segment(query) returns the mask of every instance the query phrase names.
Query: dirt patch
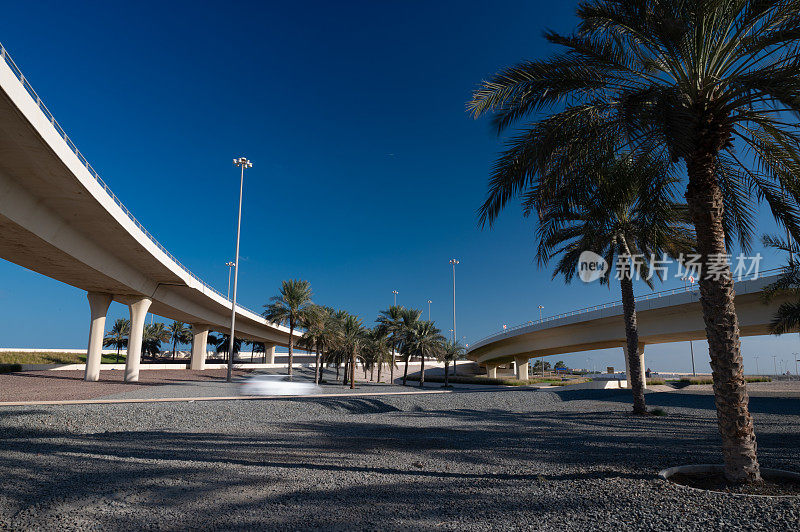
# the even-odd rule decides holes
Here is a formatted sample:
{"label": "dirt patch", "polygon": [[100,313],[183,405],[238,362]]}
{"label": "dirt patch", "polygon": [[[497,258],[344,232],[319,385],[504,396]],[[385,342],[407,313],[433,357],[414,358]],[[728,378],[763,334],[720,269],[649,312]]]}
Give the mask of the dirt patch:
{"label": "dirt patch", "polygon": [[[133,387],[150,386],[159,386],[187,381],[225,380],[226,369],[197,371],[187,370],[141,370],[139,383],[125,383],[123,379],[124,371],[118,370],[101,371],[99,382],[87,382],[83,380],[84,372],[80,370],[76,371],[57,370],[45,371],[31,371],[0,374],[0,402],[43,401],[82,399],[96,399],[128,391]],[[234,375],[242,375],[247,372],[237,370]]]}
{"label": "dirt patch", "polygon": [[669,477],[669,481],[682,485],[690,487],[724,493],[752,495],[775,496],[800,496],[800,481],[792,479],[780,478],[770,478],[763,474],[763,482],[755,484],[733,484],[727,481],[722,472],[694,474],[676,473]]}

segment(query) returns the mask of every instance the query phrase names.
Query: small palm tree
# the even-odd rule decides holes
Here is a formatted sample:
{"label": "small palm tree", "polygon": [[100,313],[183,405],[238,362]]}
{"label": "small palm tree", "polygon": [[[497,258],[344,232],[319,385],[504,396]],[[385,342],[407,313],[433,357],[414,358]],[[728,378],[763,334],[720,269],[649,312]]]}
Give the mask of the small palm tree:
{"label": "small palm tree", "polygon": [[307,327],[301,339],[301,345],[309,351],[315,352],[315,383],[319,384],[321,377],[321,361],[324,348],[328,340],[326,329],[330,324],[330,319],[332,312],[331,308],[314,305],[309,307],[309,309],[306,320]]}
{"label": "small palm tree", "polygon": [[647,414],[640,358],[633,281],[637,277],[644,277],[648,285],[653,286],[648,271],[652,257],[660,261],[665,254],[675,258],[692,251],[693,236],[686,206],[677,202],[676,193],[677,178],[669,174],[669,164],[646,157],[635,159],[609,157],[580,170],[586,173],[586,183],[583,189],[568,189],[552,192],[548,207],[540,211],[540,223],[537,233],[538,238],[537,259],[544,266],[553,258],[561,257],[552,276],[562,275],[567,283],[572,281],[578,268],[581,254],[588,250],[604,257],[608,265],[617,265],[617,269],[608,267],[599,281],[609,285],[613,269],[617,271],[622,297],[630,383],[633,395],[633,413]]}
{"label": "small palm tree", "polygon": [[355,368],[358,356],[360,357],[369,339],[367,331],[364,327],[362,321],[355,316],[348,315],[343,322],[339,331],[339,342],[343,350],[349,354],[349,380],[351,389],[355,389]]}
{"label": "small palm tree", "polygon": [[566,186],[582,187],[581,176],[571,176],[569,168],[600,150],[661,154],[685,166],[688,181],[685,194],[695,230],[702,271],[699,280],[713,376],[718,425],[722,441],[726,478],[733,483],[761,481],[753,424],[743,372],[738,320],[735,309],[733,278],[728,267],[716,269],[733,236],[738,236],[746,252],[752,235],[757,202],[766,201],[773,215],[799,240],[798,213],[800,162],[796,110],[800,105],[800,78],[797,74],[800,0],[773,1],[749,0],[686,1],[682,0],[587,0],[578,5],[578,29],[570,36],[547,32],[546,40],[567,50],[544,60],[527,61],[501,71],[475,90],[467,108],[476,116],[492,112],[498,133],[519,121],[534,119],[509,144],[492,171],[489,196],[481,210],[481,220],[491,223],[510,198]]}
{"label": "small palm tree", "polygon": [[174,360],[176,356],[177,343],[185,344],[192,341],[192,335],[191,328],[186,325],[184,322],[174,321],[165,328],[170,335],[172,342],[172,359]]}
{"label": "small palm tree", "polygon": [[440,333],[439,329],[435,327],[434,322],[425,320],[427,321],[417,321],[407,340],[408,348],[409,352],[413,353],[420,358],[421,363],[419,387],[424,387],[425,369],[425,360],[429,357],[438,357],[446,340]]}
{"label": "small palm tree", "polygon": [[231,356],[229,352],[230,344],[230,334],[223,334],[215,338],[215,349],[218,354],[224,354],[226,361],[230,356],[232,360],[240,353],[243,341],[241,338],[234,338],[234,342],[233,355]]}
{"label": "small palm tree", "polygon": [[313,307],[311,286],[308,281],[291,279],[283,282],[278,296],[272,296],[270,305],[265,305],[264,317],[268,320],[277,323],[284,323],[288,324],[290,331],[288,349],[288,375],[292,376],[294,339],[294,329],[306,323]]}
{"label": "small palm tree", "polygon": [[414,351],[410,347],[411,341],[422,311],[414,309],[409,309],[402,307],[400,309],[399,338],[399,350],[404,362],[404,372],[402,381],[402,385],[405,386],[407,382],[408,369],[410,358],[415,355]]}
{"label": "small palm tree", "polygon": [[130,332],[130,320],[121,318],[115,320],[114,324],[108,335],[106,335],[103,341],[103,347],[115,347],[117,351],[116,356],[116,363],[119,363],[120,349],[128,346],[128,339]]}
{"label": "small palm tree", "polygon": [[454,362],[464,355],[465,351],[464,347],[457,343],[450,341],[445,341],[442,345],[438,355],[439,361],[444,362],[444,387],[449,387],[448,369],[450,362],[456,363]]}
{"label": "small palm tree", "polygon": [[161,342],[169,342],[171,339],[171,335],[163,323],[154,323],[152,324],[146,324],[144,328],[142,344],[142,352],[154,359],[161,351]]}
{"label": "small palm tree", "polygon": [[403,324],[403,307],[395,305],[381,311],[377,319],[378,326],[382,333],[389,336],[392,350],[390,368],[390,382],[394,384],[394,374],[395,362],[394,357],[395,351],[399,351],[404,331]]}
{"label": "small palm tree", "polygon": [[789,253],[790,257],[788,263],[784,266],[777,280],[763,288],[763,296],[766,303],[780,296],[793,299],[781,304],[771,322],[769,328],[771,333],[778,336],[787,333],[797,331],[800,326],[800,264],[795,258],[800,251],[800,247],[795,243],[783,240],[779,237],[766,235],[763,238],[763,244],[768,247]]}

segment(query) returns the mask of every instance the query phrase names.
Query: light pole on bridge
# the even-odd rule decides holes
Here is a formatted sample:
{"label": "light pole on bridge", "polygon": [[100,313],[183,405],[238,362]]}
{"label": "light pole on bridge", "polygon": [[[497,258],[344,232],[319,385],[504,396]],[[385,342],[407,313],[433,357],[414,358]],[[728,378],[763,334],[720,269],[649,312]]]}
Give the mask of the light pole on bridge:
{"label": "light pole on bridge", "polygon": [[231,275],[233,266],[235,266],[235,263],[231,261],[227,261],[225,265],[229,268],[228,284],[227,293],[227,298],[230,299],[230,295]]}

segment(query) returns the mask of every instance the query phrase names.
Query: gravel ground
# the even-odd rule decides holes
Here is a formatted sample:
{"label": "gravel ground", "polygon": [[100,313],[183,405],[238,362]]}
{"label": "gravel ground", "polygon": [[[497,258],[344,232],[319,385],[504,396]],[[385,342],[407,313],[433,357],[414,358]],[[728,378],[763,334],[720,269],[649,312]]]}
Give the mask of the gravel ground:
{"label": "gravel ground", "polygon": [[[432,529],[465,530],[512,529],[565,530],[797,530],[800,525],[799,499],[750,498],[694,491],[659,480],[656,475],[661,468],[688,463],[719,463],[720,457],[712,397],[703,394],[648,393],[648,404],[665,408],[668,416],[640,418],[627,415],[630,399],[627,391],[497,389],[433,395],[24,407],[0,407],[0,529],[292,529],[361,530]],[[762,466],[800,471],[800,400],[793,398],[754,397],[753,402]]]}

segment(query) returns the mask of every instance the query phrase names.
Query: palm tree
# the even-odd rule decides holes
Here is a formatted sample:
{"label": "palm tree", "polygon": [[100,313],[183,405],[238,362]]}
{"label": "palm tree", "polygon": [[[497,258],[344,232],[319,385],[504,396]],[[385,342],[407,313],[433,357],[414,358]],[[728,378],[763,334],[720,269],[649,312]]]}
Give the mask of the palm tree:
{"label": "palm tree", "polygon": [[174,321],[166,327],[167,332],[169,333],[172,341],[172,358],[174,361],[176,354],[176,348],[178,343],[186,344],[192,341],[192,333],[190,328],[184,322]]}
{"label": "palm tree", "polygon": [[[642,276],[651,288],[651,265],[659,269],[664,265],[652,265],[651,260],[664,261],[664,254],[677,258],[692,251],[693,237],[686,205],[677,203],[676,192],[677,177],[671,176],[669,164],[647,157],[614,159],[610,157],[579,168],[585,173],[586,185],[580,190],[565,189],[551,195],[548,206],[540,211],[540,222],[537,232],[538,239],[537,258],[540,265],[545,265],[554,257],[561,257],[552,276],[562,275],[568,284],[572,281],[578,268],[581,253],[591,251],[604,258],[609,265],[615,265],[622,295],[630,383],[633,395],[633,413],[647,414],[638,339],[638,328],[633,285],[634,278]],[[612,268],[606,268],[599,281],[604,284],[610,284]]]}
{"label": "palm tree", "polygon": [[215,337],[215,349],[218,354],[223,353],[225,354],[225,359],[228,359],[229,355],[234,360],[236,355],[238,355],[241,349],[244,340],[234,337],[234,351],[232,357],[229,352],[230,344],[229,340],[230,336],[229,334],[222,334],[221,336]]}
{"label": "palm tree", "polygon": [[768,247],[789,253],[790,257],[788,263],[784,266],[777,280],[763,288],[763,295],[765,302],[770,302],[776,297],[781,296],[791,298],[793,300],[784,302],[780,305],[770,324],[769,329],[771,333],[778,336],[790,332],[797,331],[800,326],[800,263],[793,259],[800,251],[800,247],[795,243],[783,240],[779,237],[766,235],[763,238],[763,244]]}
{"label": "palm tree", "polygon": [[420,378],[420,387],[424,387],[425,367],[425,361],[426,357],[437,357],[439,354],[446,339],[440,334],[440,330],[436,327],[432,321],[423,320],[414,322],[414,326],[409,331],[406,342],[406,347],[409,353],[417,356],[421,359]]}
{"label": "palm tree", "polygon": [[399,351],[403,330],[403,307],[395,305],[385,310],[381,310],[377,319],[378,325],[382,333],[389,336],[392,349],[392,358],[390,366],[390,382],[394,384],[394,375],[395,361],[394,357],[395,351]]}
{"label": "palm tree", "polygon": [[[798,240],[798,188],[793,185],[800,172],[799,138],[793,113],[800,105],[800,79],[797,75],[800,16],[800,1],[723,0],[709,1],[663,0],[587,0],[578,6],[579,26],[571,36],[548,32],[545,38],[567,50],[544,60],[530,61],[502,70],[475,90],[467,109],[476,116],[492,112],[498,133],[521,120],[534,120],[512,138],[492,171],[489,196],[480,210],[480,221],[491,224],[510,198],[568,186],[581,187],[581,176],[571,176],[570,168],[599,149],[664,155],[685,166],[688,179],[686,198],[695,229],[702,270],[699,280],[703,313],[708,338],[719,430],[721,435],[726,477],[730,482],[758,482],[761,477],[756,451],[756,441],[744,377],[732,274],[724,259],[729,241],[736,235],[746,252],[754,227],[755,203],[765,200],[776,218]],[[550,113],[543,118],[531,116],[542,111]]]}
{"label": "palm tree", "polygon": [[449,341],[445,341],[439,350],[438,359],[445,364],[444,371],[444,387],[449,387],[448,369],[450,362],[456,363],[454,362],[463,355],[465,351],[464,347],[456,342]]}
{"label": "palm tree", "polygon": [[387,363],[392,363],[392,347],[389,335],[377,324],[370,332],[371,339],[370,346],[370,350],[374,364],[377,364],[378,371],[377,378],[377,382],[381,383],[382,375],[382,368]]}
{"label": "palm tree", "polygon": [[121,318],[115,320],[114,324],[108,335],[106,335],[103,341],[103,347],[115,347],[117,350],[116,359],[115,363],[119,363],[120,349],[128,346],[128,339],[130,332],[130,320]]}
{"label": "palm tree", "polygon": [[294,337],[294,330],[300,325],[304,324],[308,318],[312,304],[312,290],[308,281],[291,279],[283,282],[278,296],[272,296],[270,305],[265,305],[264,317],[268,320],[277,323],[288,323],[290,331],[288,350],[288,375],[292,376]]}
{"label": "palm tree", "polygon": [[157,356],[161,350],[161,342],[169,342],[171,339],[171,335],[163,323],[155,323],[153,324],[146,324],[144,328],[142,344],[142,350],[144,354],[153,358]]}
{"label": "palm tree", "polygon": [[339,332],[339,342],[343,349],[349,356],[349,380],[351,389],[355,389],[355,369],[357,358],[361,356],[363,350],[368,341],[368,335],[367,331],[364,327],[362,321],[355,316],[347,315],[341,325]]}
{"label": "palm tree", "polygon": [[414,309],[407,309],[401,306],[400,311],[400,318],[398,334],[399,342],[399,350],[404,361],[404,371],[402,385],[405,386],[407,382],[408,368],[409,362],[414,353],[409,347],[411,339],[421,315],[421,311]]}
{"label": "palm tree", "polygon": [[323,350],[328,340],[328,328],[333,310],[328,307],[314,305],[309,307],[306,321],[307,327],[301,340],[302,345],[309,351],[315,352],[315,384],[319,384],[321,377],[321,362]]}

